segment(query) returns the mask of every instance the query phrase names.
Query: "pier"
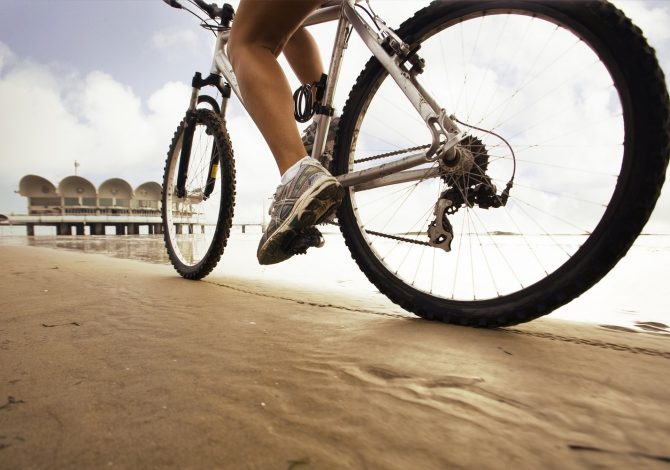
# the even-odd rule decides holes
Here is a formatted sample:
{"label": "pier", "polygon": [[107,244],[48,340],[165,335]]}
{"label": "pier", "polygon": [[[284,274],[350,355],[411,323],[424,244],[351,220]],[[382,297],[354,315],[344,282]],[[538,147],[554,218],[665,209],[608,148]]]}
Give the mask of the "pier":
{"label": "pier", "polygon": [[116,235],[136,235],[140,233],[140,227],[145,226],[148,234],[159,234],[163,232],[161,219],[160,215],[143,216],[139,215],[113,215],[69,214],[67,215],[20,215],[0,216],[0,225],[25,226],[27,236],[34,236],[36,226],[48,226],[55,227],[57,235],[104,235],[107,227],[113,227]]}
{"label": "pier", "polygon": [[161,211],[161,186],[156,182],[146,182],[133,189],[129,183],[119,178],[112,178],[105,181],[97,188],[89,180],[77,175],[68,176],[55,185],[45,178],[35,175],[26,175],[19,181],[19,189],[15,192],[27,198],[27,214],[0,215],[0,225],[25,226],[27,235],[34,236],[36,226],[48,226],[55,227],[57,235],[104,235],[107,227],[114,227],[114,232],[118,235],[134,235],[140,233],[140,227],[144,226],[149,234],[162,234]]}
{"label": "pier", "polygon": [[[27,198],[27,214],[0,215],[0,226],[25,226],[27,236],[35,236],[35,226],[55,227],[56,235],[106,235],[110,226],[115,235],[137,235],[143,232],[151,235],[163,233],[161,213],[161,185],[156,182],[146,182],[133,189],[129,183],[119,178],[107,179],[97,189],[89,180],[77,175],[67,176],[56,186],[46,179],[35,175],[27,175],[21,179],[17,193]],[[205,221],[201,214],[192,213],[186,205],[181,217],[173,217],[176,231],[180,234],[205,233],[207,226],[213,226],[211,221]],[[243,223],[232,225],[240,228],[242,233],[246,232],[247,227],[257,226],[264,230],[264,223]]]}
{"label": "pier", "polygon": [[[25,226],[27,236],[35,236],[35,226],[54,227],[57,235],[106,235],[106,227],[112,227],[115,235],[139,235],[141,227],[146,227],[146,233],[152,235],[163,234],[162,220],[160,215],[146,216],[137,215],[127,216],[113,216],[84,214],[80,215],[72,214],[65,216],[40,216],[19,214],[9,216],[0,214],[0,226]],[[207,224],[201,224],[185,220],[176,224],[178,233],[203,233]],[[262,223],[238,223],[231,226],[241,229],[241,233],[246,233],[248,227],[258,227],[261,233],[266,229]]]}

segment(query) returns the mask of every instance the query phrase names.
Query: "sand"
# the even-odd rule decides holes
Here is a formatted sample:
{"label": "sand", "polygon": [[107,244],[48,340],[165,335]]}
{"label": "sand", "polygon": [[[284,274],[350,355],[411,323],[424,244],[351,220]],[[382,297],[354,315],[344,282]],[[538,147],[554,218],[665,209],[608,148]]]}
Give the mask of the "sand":
{"label": "sand", "polygon": [[356,308],[339,308],[338,298],[300,304],[300,294],[285,286],[274,290],[235,278],[216,277],[206,283],[181,280],[169,266],[43,248],[0,246],[0,464],[0,468],[204,468],[279,469],[582,468],[586,467],[667,468],[670,464],[670,337],[661,333],[639,333],[546,319],[506,329],[480,330],[444,325],[367,308],[363,297]]}

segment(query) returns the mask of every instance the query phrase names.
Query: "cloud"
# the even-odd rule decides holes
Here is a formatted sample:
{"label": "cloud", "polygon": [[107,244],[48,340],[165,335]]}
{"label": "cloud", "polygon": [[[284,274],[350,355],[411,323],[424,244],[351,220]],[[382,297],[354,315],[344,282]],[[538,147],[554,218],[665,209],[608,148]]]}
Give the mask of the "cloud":
{"label": "cloud", "polygon": [[0,42],[0,73],[3,71],[4,67],[8,65],[13,61],[14,57],[12,52],[6,44]]}
{"label": "cloud", "polygon": [[[0,125],[0,156],[4,170],[0,178],[0,188],[3,194],[12,194],[24,174],[34,173],[46,177],[55,183],[72,173],[74,160],[81,162],[80,173],[97,184],[110,177],[123,177],[136,185],[148,180],[160,181],[165,157],[170,140],[188,102],[190,90],[186,84],[169,82],[151,96],[145,106],[129,87],[120,83],[108,74],[95,71],[81,78],[73,72],[66,73],[51,67],[20,60],[9,64],[0,76],[0,101],[7,112]],[[21,197],[4,200],[2,210],[23,211],[26,204]]]}
{"label": "cloud", "polygon": [[[0,174],[0,190],[3,196],[0,213],[25,212],[25,199],[15,194],[20,178],[27,174],[39,174],[56,184],[65,177],[73,174],[75,159],[80,163],[79,173],[97,185],[108,178],[117,177],[125,178],[134,187],[146,181],[161,181],[169,144],[188,104],[191,90],[187,84],[175,81],[167,82],[144,102],[127,86],[106,73],[95,71],[83,76],[72,70],[65,70],[28,61],[11,59],[0,73],[0,103],[8,112],[0,123],[0,160],[4,169]],[[237,103],[231,103],[228,126],[235,152],[238,186],[236,219],[246,222],[258,222],[270,202],[265,200],[271,195],[278,180],[278,173],[270,152],[254,124]],[[4,44],[0,49],[0,57],[15,57]]]}
{"label": "cloud", "polygon": [[670,39],[670,30],[667,25],[670,24],[670,12],[667,7],[654,6],[641,1],[619,0],[614,2],[637,26],[641,28],[645,35],[652,44],[656,44]]}
{"label": "cloud", "polygon": [[[55,182],[72,173],[74,159],[81,163],[80,173],[97,183],[111,177],[125,177],[134,185],[149,180],[160,181],[168,146],[176,127],[184,113],[191,87],[181,82],[168,82],[145,100],[140,99],[130,87],[106,73],[98,71],[82,76],[75,70],[63,70],[26,61],[16,57],[6,45],[0,43],[0,100],[4,109],[12,110],[12,117],[0,122],[0,156],[5,170],[0,176],[0,189],[5,195],[17,188],[19,178],[28,173],[37,173]],[[270,152],[253,123],[233,99],[228,115],[228,126],[235,152],[238,185],[236,220],[248,222],[258,221],[278,180],[278,173]],[[193,49],[212,46],[209,37],[190,30],[157,31],[151,37],[149,47],[169,58]],[[661,26],[669,14],[641,2],[619,1],[618,5],[643,27],[651,41],[667,41],[669,33]],[[340,110],[356,77],[370,54],[354,36],[346,57],[335,103]],[[479,93],[487,99],[507,85],[504,76],[481,64],[472,64],[470,71],[481,79],[467,100]],[[329,58],[334,25],[324,25],[312,28],[319,41],[324,59]],[[379,13],[393,25],[399,24],[398,14],[406,17],[411,8],[396,9],[391,2],[381,2]],[[394,130],[394,140],[416,130],[399,119],[388,126]],[[4,201],[0,211],[25,209],[25,201],[18,196],[10,201]],[[452,94],[455,82],[446,87],[438,85],[433,88],[446,93],[445,101],[450,108],[459,97]],[[534,113],[540,113],[543,108],[525,109],[523,124],[536,121]],[[570,125],[568,116],[556,116],[556,126]],[[492,66],[499,59],[494,48],[485,62]],[[598,102],[584,108],[592,112],[605,104]],[[551,78],[560,82],[560,69],[553,69]],[[470,105],[486,106],[488,101],[482,98]],[[667,208],[666,198],[658,204],[662,208]],[[292,86],[297,86],[295,79],[288,73]],[[514,108],[500,107],[511,115]],[[421,80],[431,81],[428,72]],[[389,105],[389,117],[395,108]],[[570,63],[567,70],[576,70]],[[458,62],[452,68],[458,72]]]}
{"label": "cloud", "polygon": [[188,30],[170,31],[158,31],[153,33],[150,40],[150,44],[152,49],[157,51],[167,58],[176,60],[180,55],[186,52],[190,53],[197,50],[202,44],[200,38],[202,37],[198,35],[192,30]]}

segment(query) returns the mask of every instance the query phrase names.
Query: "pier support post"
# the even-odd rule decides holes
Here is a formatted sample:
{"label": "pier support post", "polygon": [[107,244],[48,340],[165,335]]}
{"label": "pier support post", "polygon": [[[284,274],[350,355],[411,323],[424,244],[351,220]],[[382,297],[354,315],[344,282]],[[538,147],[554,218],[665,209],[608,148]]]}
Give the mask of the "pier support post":
{"label": "pier support post", "polygon": [[65,223],[60,223],[62,224],[58,224],[57,229],[58,233],[56,233],[60,236],[64,236],[71,235],[71,230],[70,225],[69,225]]}
{"label": "pier support post", "polygon": [[194,229],[193,224],[188,224],[188,232],[191,236],[194,233]]}
{"label": "pier support post", "polygon": [[26,227],[27,232],[27,236],[34,236],[34,224],[27,224]]}
{"label": "pier support post", "polygon": [[115,225],[115,231],[116,235],[125,235],[125,226],[123,225]]}
{"label": "pier support post", "polygon": [[76,234],[79,235],[85,235],[84,224],[77,224],[76,227]]}
{"label": "pier support post", "polygon": [[130,222],[127,226],[127,234],[130,235],[137,235],[138,233],[138,229],[137,224],[131,223]]}
{"label": "pier support post", "polygon": [[157,234],[163,234],[163,225],[161,224],[155,224],[154,229],[154,233]]}
{"label": "pier support post", "polygon": [[243,224],[242,223],[241,230],[242,230],[242,234],[246,233],[246,226]]}

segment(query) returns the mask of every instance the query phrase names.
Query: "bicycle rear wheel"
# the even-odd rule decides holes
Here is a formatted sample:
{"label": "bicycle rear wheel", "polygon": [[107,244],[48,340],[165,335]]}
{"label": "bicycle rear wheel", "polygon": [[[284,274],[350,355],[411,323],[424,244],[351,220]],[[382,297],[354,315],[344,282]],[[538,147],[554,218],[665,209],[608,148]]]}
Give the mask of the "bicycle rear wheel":
{"label": "bicycle rear wheel", "polygon": [[[358,265],[379,290],[401,306],[425,318],[474,326],[501,326],[527,321],[545,314],[577,297],[604,276],[627,251],[651,214],[663,182],[668,161],[668,96],[664,79],[653,52],[639,31],[620,11],[606,2],[578,2],[497,0],[489,2],[452,1],[432,3],[398,28],[398,35],[413,46],[422,45],[418,53],[427,63],[420,80],[448,112],[456,114],[468,136],[460,145],[472,155],[471,168],[455,175],[437,163],[422,166],[439,170],[438,176],[371,189],[350,187],[337,214],[345,240]],[[404,150],[430,143],[430,133],[378,61],[372,58],[361,73],[345,105],[336,142],[333,172],[339,175],[400,158]],[[454,236],[450,252],[428,239],[431,224]],[[436,215],[437,200],[448,200],[451,205]],[[508,201],[500,193],[512,181]]]}
{"label": "bicycle rear wheel", "polygon": [[209,274],[219,261],[227,241],[232,223],[235,194],[235,173],[232,147],[223,122],[218,115],[208,109],[196,109],[195,114],[193,139],[187,167],[184,194],[179,195],[177,188],[188,117],[181,122],[173,138],[166,161],[163,186],[162,213],[165,243],[171,263],[180,275],[188,279],[197,280]]}

